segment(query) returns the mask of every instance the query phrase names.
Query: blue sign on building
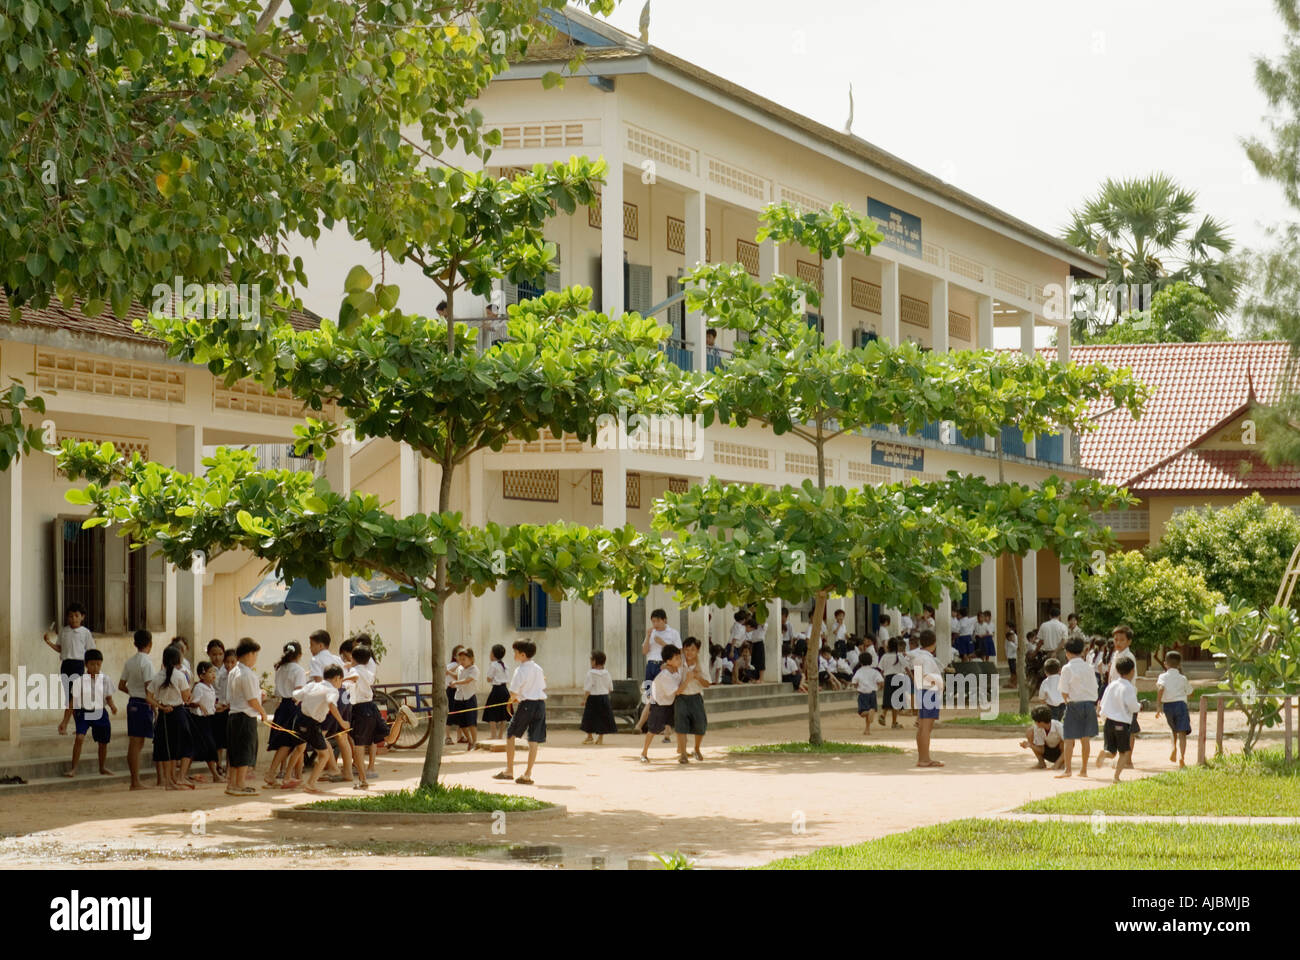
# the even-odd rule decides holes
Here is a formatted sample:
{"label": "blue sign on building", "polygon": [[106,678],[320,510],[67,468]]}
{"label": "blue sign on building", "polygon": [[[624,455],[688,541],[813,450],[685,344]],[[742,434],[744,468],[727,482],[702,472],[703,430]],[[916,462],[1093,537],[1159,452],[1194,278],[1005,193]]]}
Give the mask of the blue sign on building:
{"label": "blue sign on building", "polygon": [[871,463],[876,466],[899,468],[910,471],[922,471],[924,467],[924,450],[898,443],[882,441],[873,441],[871,448]]}
{"label": "blue sign on building", "polygon": [[868,197],[867,206],[868,216],[875,220],[885,237],[884,244],[906,254],[920,258],[923,254],[922,243],[922,224],[920,218],[876,199]]}

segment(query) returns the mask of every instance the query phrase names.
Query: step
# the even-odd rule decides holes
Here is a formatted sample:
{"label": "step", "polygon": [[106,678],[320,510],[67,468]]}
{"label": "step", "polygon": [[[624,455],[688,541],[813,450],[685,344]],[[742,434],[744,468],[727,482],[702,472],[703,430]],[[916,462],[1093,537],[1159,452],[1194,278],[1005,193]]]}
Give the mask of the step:
{"label": "step", "polygon": [[[68,778],[58,774],[51,776],[29,777],[20,773],[27,782],[23,784],[0,784],[0,799],[7,794],[20,792],[24,794],[85,789],[107,786],[129,786],[130,776],[126,768],[126,761],[124,756],[116,763],[110,756],[110,766],[115,768],[115,773],[111,776],[98,775],[93,764],[88,770],[84,763],[79,766],[80,774],[75,778]],[[152,782],[153,774],[150,770],[148,782]]]}

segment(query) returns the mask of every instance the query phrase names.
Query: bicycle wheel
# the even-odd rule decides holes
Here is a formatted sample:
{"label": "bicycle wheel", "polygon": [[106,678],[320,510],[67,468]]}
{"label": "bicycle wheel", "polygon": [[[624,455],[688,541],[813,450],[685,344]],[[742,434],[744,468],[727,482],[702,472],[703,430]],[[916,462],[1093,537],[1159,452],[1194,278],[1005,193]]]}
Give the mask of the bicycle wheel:
{"label": "bicycle wheel", "polygon": [[391,706],[388,713],[390,725],[396,719],[400,705],[404,703],[411,708],[416,722],[404,724],[396,740],[391,746],[396,749],[413,749],[423,744],[429,735],[430,729],[429,716],[428,712],[417,712],[413,709],[417,700],[415,689],[402,688],[385,695]]}

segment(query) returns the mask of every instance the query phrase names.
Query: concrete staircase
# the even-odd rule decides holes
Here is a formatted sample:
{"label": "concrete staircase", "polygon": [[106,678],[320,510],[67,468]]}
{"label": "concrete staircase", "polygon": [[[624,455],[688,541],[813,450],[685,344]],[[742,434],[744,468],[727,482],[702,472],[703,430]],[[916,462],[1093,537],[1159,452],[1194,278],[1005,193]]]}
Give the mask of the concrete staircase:
{"label": "concrete staircase", "polygon": [[[89,735],[84,742],[77,777],[69,778],[64,776],[70,760],[74,737],[73,724],[69,722],[68,733],[61,737],[57,731],[57,724],[24,727],[18,745],[0,740],[0,780],[15,775],[25,780],[25,784],[0,784],[0,796],[13,791],[33,792],[85,788],[110,784],[126,784],[130,781],[126,759],[128,740],[124,711],[112,719],[113,734],[108,749],[108,765],[114,772],[114,776],[103,776],[98,773],[97,746]],[[142,756],[142,763],[152,778],[151,745],[146,743]]]}
{"label": "concrete staircase", "polygon": [[[790,683],[763,682],[750,684],[712,686],[703,693],[710,729],[719,729],[800,718],[807,715],[807,694],[792,693]],[[548,690],[547,709],[547,727],[562,730],[575,730],[579,728],[582,714],[583,691],[579,690]],[[850,689],[836,692],[820,691],[819,700],[822,711],[856,711],[856,692]],[[631,732],[631,727],[619,716],[620,732]]]}

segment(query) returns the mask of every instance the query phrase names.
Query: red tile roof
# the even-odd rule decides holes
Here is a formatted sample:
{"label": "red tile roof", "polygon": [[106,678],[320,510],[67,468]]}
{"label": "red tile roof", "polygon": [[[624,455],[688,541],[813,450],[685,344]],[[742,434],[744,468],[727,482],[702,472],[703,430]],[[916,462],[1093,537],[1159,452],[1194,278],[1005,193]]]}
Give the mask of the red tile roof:
{"label": "red tile roof", "polygon": [[1186,451],[1141,477],[1129,487],[1132,492],[1142,494],[1160,492],[1235,492],[1300,490],[1300,466],[1291,464],[1268,466],[1257,454],[1240,451],[1194,449]]}
{"label": "red tile roof", "polygon": [[[1227,451],[1231,460],[1201,450],[1198,458],[1182,454],[1253,399],[1266,404],[1274,397],[1289,354],[1289,344],[1281,341],[1073,346],[1070,359],[1080,364],[1099,362],[1111,367],[1131,369],[1135,377],[1153,390],[1140,421],[1123,411],[1106,413],[1097,419],[1098,430],[1081,434],[1080,443],[1081,465],[1102,471],[1104,481],[1126,486],[1147,471],[1171,461],[1143,485],[1147,490],[1158,475],[1163,489],[1257,489],[1263,472],[1248,482],[1236,474],[1235,465],[1242,455]],[[1285,471],[1273,470],[1258,462],[1253,469],[1266,471],[1269,480],[1291,485]],[[1098,402],[1090,412],[1094,416],[1105,413],[1111,404]]]}
{"label": "red tile roof", "polygon": [[[161,350],[163,345],[160,340],[132,329],[132,321],[147,318],[148,313],[142,304],[134,303],[126,319],[117,319],[107,307],[98,317],[88,318],[80,310],[80,301],[74,309],[65,308],[58,300],[52,300],[48,307],[38,310],[29,305],[23,307],[20,325],[64,330],[89,336],[97,336],[158,346]],[[319,326],[319,317],[309,311],[296,311],[290,315],[290,323],[297,329],[311,329]],[[0,290],[0,323],[11,323],[8,300]]]}

